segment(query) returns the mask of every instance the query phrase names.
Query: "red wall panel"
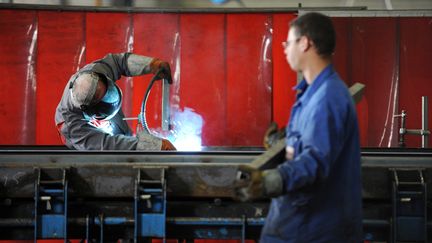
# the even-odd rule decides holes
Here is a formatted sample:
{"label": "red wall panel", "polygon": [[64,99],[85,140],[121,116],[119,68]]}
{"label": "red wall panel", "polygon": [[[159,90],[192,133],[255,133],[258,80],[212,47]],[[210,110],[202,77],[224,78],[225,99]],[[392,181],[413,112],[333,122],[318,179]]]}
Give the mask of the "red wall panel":
{"label": "red wall panel", "polygon": [[226,124],[227,134],[227,140],[225,144],[231,146],[258,146],[262,145],[262,140],[265,131],[271,120],[271,76],[272,72],[271,61],[271,32],[272,20],[270,15],[264,14],[227,14],[227,56],[226,60],[227,68],[227,120]]}
{"label": "red wall panel", "polygon": [[36,143],[49,145],[56,144],[62,144],[54,123],[54,116],[56,107],[61,98],[63,89],[72,74],[76,72],[83,63],[83,51],[85,47],[84,28],[85,14],[81,12],[67,12],[67,13],[47,11],[42,11],[38,13],[38,38],[37,67],[37,96],[36,137]]}
{"label": "red wall panel", "polygon": [[273,109],[272,114],[272,118],[278,125],[280,127],[286,126],[289,119],[291,108],[295,101],[295,92],[292,88],[297,84],[297,73],[292,70],[287,62],[282,43],[287,40],[289,25],[290,21],[295,18],[294,14],[273,14],[273,36],[272,45],[273,59],[272,57],[273,65],[272,104]]}
{"label": "red wall panel", "polygon": [[[429,100],[429,118],[428,129],[432,130],[432,106],[431,67],[430,62],[432,55],[432,27],[431,29],[432,20],[431,16],[426,18],[406,18],[400,19],[400,94],[399,113],[403,110],[407,111],[406,127],[409,129],[421,129],[422,125],[421,114],[421,96],[428,96]],[[421,137],[417,135],[407,135],[406,138],[407,147],[421,147]],[[429,146],[432,141],[429,136]]]}
{"label": "red wall panel", "polygon": [[[179,27],[179,14],[134,14],[133,18],[134,34],[134,40],[133,51],[138,54],[146,56],[159,58],[169,62],[173,73],[180,73],[179,61],[180,59],[178,49],[180,44]],[[162,86],[160,80],[154,84],[148,99],[146,111],[148,124],[151,129],[160,129],[161,125],[161,98]],[[136,116],[140,113],[141,105],[146,89],[153,74],[133,78],[133,116]],[[173,84],[171,88],[171,96],[177,96],[179,85],[179,75],[173,75]],[[171,106],[178,106],[178,98],[171,100]],[[137,122],[133,122],[132,127],[135,129]]]}
{"label": "red wall panel", "polygon": [[1,55],[0,64],[0,73],[2,77],[2,87],[0,91],[0,144],[35,144],[35,124],[36,110],[35,95],[36,89],[35,64],[38,25],[37,20],[37,13],[34,11],[24,11],[0,10],[0,51]]}
{"label": "red wall panel", "polygon": [[[125,13],[86,13],[86,64],[103,57],[109,53],[117,53],[130,51],[132,47],[133,32],[132,19],[131,14]],[[130,116],[132,112],[132,89],[131,78],[122,77],[117,83],[122,90],[123,94],[122,108],[126,116]]]}
{"label": "red wall panel", "polygon": [[386,147],[392,145],[394,146],[397,141],[397,128],[393,118],[394,111],[397,100],[397,85],[398,81],[394,75],[398,67],[396,61],[396,18],[353,18],[352,49],[352,83],[358,82],[366,84],[364,100],[368,113],[365,117],[368,117],[368,136],[367,143],[361,146],[377,146]]}
{"label": "red wall panel", "polygon": [[[352,70],[355,68],[352,63],[354,58],[358,58],[352,55],[353,47],[352,36],[353,38],[353,18],[337,17],[332,19],[333,23],[335,27],[336,35],[336,47],[335,52],[333,58],[333,63],[335,68],[342,79],[347,85],[349,87],[354,84],[354,82],[352,74]],[[360,135],[360,140],[362,145],[368,144],[368,109],[367,105],[366,98],[363,98],[357,106],[357,113],[359,125]],[[365,80],[361,83],[365,84]]]}
{"label": "red wall panel", "polygon": [[333,58],[333,63],[335,68],[340,76],[345,82],[348,86],[352,86],[352,74],[351,70],[352,66],[352,55],[349,54],[352,52],[352,18],[333,18],[332,21],[334,25],[336,33],[336,47],[335,52]]}
{"label": "red wall panel", "polygon": [[225,39],[226,16],[223,14],[189,14],[180,16],[181,56],[181,76],[179,88],[180,108],[191,108],[198,114],[202,116],[203,120],[202,143],[208,146],[219,146],[228,145],[226,128],[227,108],[226,65],[225,67],[226,58]]}

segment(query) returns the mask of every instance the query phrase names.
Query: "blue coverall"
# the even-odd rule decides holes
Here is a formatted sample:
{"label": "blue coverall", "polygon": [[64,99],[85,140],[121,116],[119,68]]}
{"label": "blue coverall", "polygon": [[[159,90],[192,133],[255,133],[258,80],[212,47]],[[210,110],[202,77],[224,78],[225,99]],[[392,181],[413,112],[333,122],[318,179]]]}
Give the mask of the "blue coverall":
{"label": "blue coverall", "polygon": [[316,78],[309,86],[304,79],[295,89],[299,91],[296,101],[292,108],[290,119],[286,131],[286,145],[294,148],[294,159],[286,161],[278,167],[284,181],[284,194],[279,197],[272,199],[270,210],[261,234],[261,242],[275,243],[282,242],[321,242],[342,243],[361,242],[362,236],[362,210],[360,150],[358,125],[355,107],[352,99],[346,86],[330,64]]}

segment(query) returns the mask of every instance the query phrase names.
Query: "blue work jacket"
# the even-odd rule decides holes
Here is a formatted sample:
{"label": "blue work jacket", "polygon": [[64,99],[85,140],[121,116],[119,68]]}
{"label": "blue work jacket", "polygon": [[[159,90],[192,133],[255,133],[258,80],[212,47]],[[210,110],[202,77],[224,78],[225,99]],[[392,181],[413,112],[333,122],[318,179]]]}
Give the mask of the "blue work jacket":
{"label": "blue work jacket", "polygon": [[270,209],[261,236],[261,242],[275,243],[282,242],[321,242],[342,243],[361,242],[362,236],[362,208],[360,151],[358,125],[355,107],[352,99],[346,86],[334,70],[332,65],[328,65],[309,86],[304,79],[295,89],[299,91],[296,101],[292,108],[290,120],[286,129],[286,145],[294,148],[294,159],[286,161],[278,167],[284,182],[284,195],[272,199]]}

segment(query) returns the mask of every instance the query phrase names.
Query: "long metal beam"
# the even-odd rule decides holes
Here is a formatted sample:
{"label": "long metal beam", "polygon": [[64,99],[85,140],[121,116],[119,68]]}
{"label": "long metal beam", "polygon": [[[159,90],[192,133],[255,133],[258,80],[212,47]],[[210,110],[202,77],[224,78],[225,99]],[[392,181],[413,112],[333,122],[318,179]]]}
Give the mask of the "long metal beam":
{"label": "long metal beam", "polygon": [[[148,178],[156,178],[152,168],[166,167],[167,189],[167,197],[174,197],[231,198],[234,194],[235,175],[239,164],[249,163],[263,152],[259,151],[203,152],[190,153],[180,152],[155,152],[151,153],[123,151],[107,152],[50,151],[26,150],[8,150],[0,150],[0,196],[7,198],[30,198],[34,196],[34,185],[37,175],[34,169],[61,168],[66,168],[68,172],[68,177],[71,194],[75,197],[115,197],[119,198],[133,197],[135,180],[139,169],[146,172]],[[432,150],[372,150],[362,152],[363,188],[364,198],[371,198],[378,199],[390,197],[391,169],[419,168],[423,170],[427,184],[432,183]],[[432,190],[428,196],[432,199]]]}

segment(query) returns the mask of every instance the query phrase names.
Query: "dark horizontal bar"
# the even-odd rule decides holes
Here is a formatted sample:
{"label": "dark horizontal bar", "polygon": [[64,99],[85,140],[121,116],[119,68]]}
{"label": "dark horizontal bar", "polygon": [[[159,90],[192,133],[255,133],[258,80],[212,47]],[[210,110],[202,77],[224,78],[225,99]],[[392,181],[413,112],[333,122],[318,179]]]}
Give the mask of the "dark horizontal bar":
{"label": "dark horizontal bar", "polygon": [[[166,217],[166,223],[172,225],[190,225],[217,226],[239,226],[243,225],[243,218],[215,218],[181,217]],[[34,219],[30,218],[20,219],[0,218],[0,227],[29,227],[34,225]],[[134,218],[128,217],[105,217],[103,221],[105,225],[133,225],[135,221]],[[370,219],[363,219],[363,225],[366,227],[390,227],[390,220]],[[246,218],[246,225],[251,226],[263,226],[265,221],[264,217],[259,218]],[[69,224],[78,225],[82,226],[86,225],[86,218],[69,218],[68,221]],[[96,225],[100,225],[100,219],[97,217],[93,218]],[[427,226],[430,229],[432,229],[432,221],[428,221]]]}
{"label": "dark horizontal bar", "polygon": [[108,6],[100,6],[56,5],[26,4],[14,4],[4,3],[0,4],[0,8],[16,9],[35,10],[71,11],[101,12],[116,12],[139,13],[277,13],[296,12],[300,10],[315,11],[348,11],[352,10],[356,11],[361,10],[367,10],[367,6],[343,7],[300,7],[278,8],[249,8],[245,7],[233,8],[211,7],[188,8],[176,7],[159,8],[149,7],[134,7],[124,6],[118,7]]}
{"label": "dark horizontal bar", "polygon": [[[166,217],[166,224],[179,225],[194,225],[217,226],[238,226],[243,225],[243,218],[215,218],[179,217],[181,218],[173,217]],[[4,218],[0,220],[0,227],[19,227],[34,226],[34,219],[27,218],[25,219],[20,219]],[[104,217],[103,219],[104,225],[133,225],[135,221],[134,218],[128,217]],[[258,218],[254,219],[247,219],[246,221],[247,225],[256,225],[261,226],[264,224],[265,218]],[[68,221],[69,224],[78,225],[86,225],[86,218],[69,218]],[[92,218],[93,222],[97,225],[101,225],[101,219],[97,217]]]}
{"label": "dark horizontal bar", "polygon": [[[134,224],[134,220],[133,218],[123,217],[104,217],[103,220],[104,225],[132,225]],[[97,225],[101,225],[101,220],[99,217],[95,217],[94,219],[94,223]],[[81,226],[82,224],[82,218],[80,221]]]}
{"label": "dark horizontal bar", "polygon": [[[390,221],[388,220],[369,219],[368,219],[364,219],[363,221],[363,225],[366,227],[389,227],[390,225]],[[431,227],[432,225],[429,225]],[[431,224],[432,224],[432,222],[430,223]]]}
{"label": "dark horizontal bar", "polygon": [[65,182],[62,179],[60,180],[41,180],[40,183],[42,185],[54,185],[59,184],[61,185]]}
{"label": "dark horizontal bar", "polygon": [[[195,155],[258,155],[264,152],[264,147],[203,147],[201,151],[151,151],[151,152],[123,150],[87,151],[79,151],[68,148],[64,146],[52,146],[36,145],[32,146],[26,145],[0,145],[0,155],[3,154],[61,154],[65,155],[69,154],[78,155],[101,155],[99,154],[108,155]],[[363,147],[361,151],[362,156],[432,156],[432,148],[399,148],[395,147],[387,148]]]}
{"label": "dark horizontal bar", "polygon": [[[167,223],[171,224],[180,225],[195,225],[218,226],[239,226],[243,225],[244,222],[242,218],[213,218],[191,217],[193,218],[185,217],[168,218],[170,217],[167,218]],[[246,219],[246,224],[250,226],[255,225],[260,226],[264,225],[265,218],[263,217],[261,218],[257,218],[249,219],[251,218]]]}

